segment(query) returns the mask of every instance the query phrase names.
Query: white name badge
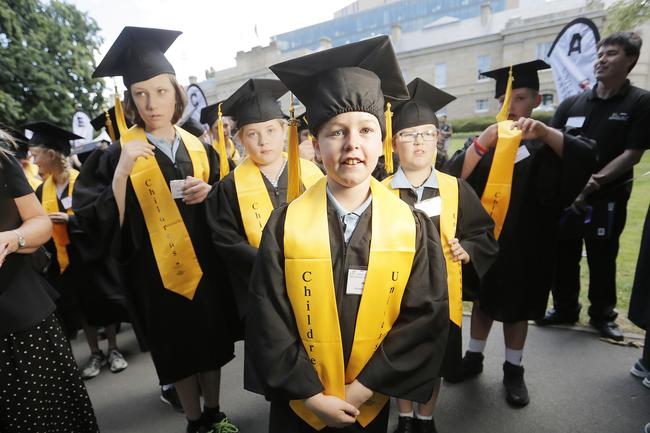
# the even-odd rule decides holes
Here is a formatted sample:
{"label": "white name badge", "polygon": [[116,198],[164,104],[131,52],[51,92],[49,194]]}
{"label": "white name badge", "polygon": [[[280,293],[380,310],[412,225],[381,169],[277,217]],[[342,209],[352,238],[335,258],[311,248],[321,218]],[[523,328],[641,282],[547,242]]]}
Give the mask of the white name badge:
{"label": "white name badge", "polygon": [[525,145],[519,147],[516,156],[515,160],[515,164],[519,162],[524,159],[528,158],[530,156],[530,152],[529,151]]}
{"label": "white name badge", "polygon": [[421,201],[415,204],[414,207],[426,213],[430,217],[437,216],[441,214],[441,198],[442,197],[438,196],[433,198]]}
{"label": "white name badge", "polygon": [[61,202],[65,210],[67,210],[71,208],[72,206],[72,197],[68,196],[68,197],[63,198],[62,197]]}
{"label": "white name badge", "polygon": [[366,277],[367,271],[368,270],[355,268],[349,268],[348,271],[348,275],[346,289],[346,295],[362,295]]}
{"label": "white name badge", "polygon": [[186,180],[171,180],[170,183],[170,189],[173,199],[181,199],[184,197],[183,193],[183,189],[185,181]]}
{"label": "white name badge", "polygon": [[566,122],[565,126],[569,127],[580,128],[583,126],[585,120],[585,116],[575,116],[573,117],[569,117]]}

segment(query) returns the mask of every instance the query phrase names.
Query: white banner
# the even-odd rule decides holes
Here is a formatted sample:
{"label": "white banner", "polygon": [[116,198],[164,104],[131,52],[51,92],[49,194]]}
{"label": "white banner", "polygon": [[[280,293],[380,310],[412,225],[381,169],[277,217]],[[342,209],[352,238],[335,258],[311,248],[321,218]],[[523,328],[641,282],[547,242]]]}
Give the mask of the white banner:
{"label": "white banner", "polygon": [[72,132],[84,138],[82,139],[75,140],[71,142],[73,148],[83,145],[90,141],[92,142],[94,129],[91,123],[90,119],[88,115],[82,112],[76,112],[73,117],[72,124]]}
{"label": "white banner", "polygon": [[208,105],[207,100],[201,88],[196,84],[192,84],[187,87],[188,104],[185,112],[182,119],[186,120],[191,117],[191,118],[195,119],[197,123],[200,123],[200,114],[202,109]]}
{"label": "white banner", "polygon": [[594,66],[597,56],[597,50],[596,45],[600,38],[597,27],[591,20],[584,18],[577,18],[565,26],[554,41],[548,54],[548,61],[551,65],[558,93],[558,103],[570,96],[580,93],[585,90],[593,88],[596,83],[594,72]]}

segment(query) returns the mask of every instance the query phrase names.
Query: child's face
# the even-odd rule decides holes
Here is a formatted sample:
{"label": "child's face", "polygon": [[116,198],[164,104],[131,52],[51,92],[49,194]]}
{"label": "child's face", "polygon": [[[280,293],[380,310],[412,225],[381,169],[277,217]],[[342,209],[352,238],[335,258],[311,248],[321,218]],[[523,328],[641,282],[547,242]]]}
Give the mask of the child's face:
{"label": "child's face", "polygon": [[426,124],[403,129],[396,134],[393,141],[393,149],[398,154],[401,166],[404,170],[409,171],[420,170],[427,167],[431,167],[436,156],[437,148],[438,131],[434,124]]}
{"label": "child's face", "polygon": [[240,140],[252,161],[259,166],[265,166],[276,162],[282,155],[285,137],[285,127],[283,122],[277,119],[273,119],[268,121],[244,125],[240,131]]}
{"label": "child's face", "polygon": [[369,178],[376,165],[382,149],[382,136],[379,121],[375,116],[365,112],[346,112],[333,117],[320,128],[317,138],[314,142],[317,157],[321,158],[327,172],[328,177],[342,186],[347,187],[357,186]]}

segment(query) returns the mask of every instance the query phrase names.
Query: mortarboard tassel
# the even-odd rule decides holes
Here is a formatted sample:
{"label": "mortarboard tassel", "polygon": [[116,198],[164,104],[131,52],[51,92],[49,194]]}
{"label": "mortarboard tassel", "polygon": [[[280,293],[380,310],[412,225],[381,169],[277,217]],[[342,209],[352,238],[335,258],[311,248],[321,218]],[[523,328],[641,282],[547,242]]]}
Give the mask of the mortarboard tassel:
{"label": "mortarboard tassel", "polygon": [[228,161],[228,157],[226,149],[224,128],[222,118],[221,103],[218,106],[218,135],[216,145],[216,150],[219,155],[220,159],[219,163],[220,167],[220,179],[223,179],[230,171]]}
{"label": "mortarboard tassel", "polygon": [[384,141],[385,170],[389,174],[393,173],[394,167],[393,168],[392,147],[393,144],[392,139],[392,118],[393,114],[391,110],[391,105],[389,101],[386,105],[385,117],[386,129],[386,137]]}
{"label": "mortarboard tassel", "polygon": [[124,135],[128,129],[125,117],[123,110],[122,103],[120,99],[118,90],[115,84],[115,98],[114,96],[115,102],[115,114],[117,126],[120,136]]}
{"label": "mortarboard tassel", "polygon": [[105,125],[108,133],[113,143],[116,141],[116,137],[111,119],[108,110],[104,110],[104,112],[106,119]]}
{"label": "mortarboard tassel", "polygon": [[508,78],[504,100],[500,111],[496,116],[497,123],[508,119],[509,111],[511,100],[512,85],[513,81],[512,72],[512,66],[510,66],[509,71]]}
{"label": "mortarboard tassel", "polygon": [[288,181],[287,202],[289,203],[302,194],[300,190],[301,182],[301,171],[299,155],[299,151],[298,122],[294,114],[294,110],[293,95],[291,95],[291,99],[289,111],[290,113],[288,139]]}

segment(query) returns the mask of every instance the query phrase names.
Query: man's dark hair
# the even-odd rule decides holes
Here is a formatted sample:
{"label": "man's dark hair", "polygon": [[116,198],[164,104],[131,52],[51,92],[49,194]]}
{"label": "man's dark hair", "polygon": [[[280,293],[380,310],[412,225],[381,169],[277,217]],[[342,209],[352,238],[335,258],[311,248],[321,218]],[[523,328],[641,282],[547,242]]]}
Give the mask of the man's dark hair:
{"label": "man's dark hair", "polygon": [[639,57],[642,44],[642,39],[636,32],[615,32],[599,41],[596,47],[599,49],[604,46],[618,45],[624,49],[626,56],[635,58],[634,63],[629,67],[628,73],[633,69],[637,62]]}

